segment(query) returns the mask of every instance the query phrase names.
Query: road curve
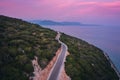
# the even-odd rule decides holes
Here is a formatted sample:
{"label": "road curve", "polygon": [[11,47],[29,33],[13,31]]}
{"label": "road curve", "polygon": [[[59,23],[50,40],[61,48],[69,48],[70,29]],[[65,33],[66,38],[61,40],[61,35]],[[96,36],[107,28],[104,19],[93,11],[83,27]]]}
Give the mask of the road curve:
{"label": "road curve", "polygon": [[59,75],[63,65],[64,65],[65,57],[66,59],[66,53],[68,48],[66,44],[65,44],[59,40],[60,36],[60,34],[59,31],[56,37],[56,41],[57,39],[58,41],[61,45],[61,52],[58,57],[52,69],[51,70],[47,80],[59,80]]}

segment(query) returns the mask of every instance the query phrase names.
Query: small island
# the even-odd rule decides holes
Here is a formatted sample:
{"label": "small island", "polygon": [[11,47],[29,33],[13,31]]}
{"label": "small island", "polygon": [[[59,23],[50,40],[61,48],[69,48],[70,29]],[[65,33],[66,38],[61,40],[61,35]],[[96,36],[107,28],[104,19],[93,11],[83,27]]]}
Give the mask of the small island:
{"label": "small island", "polygon": [[93,24],[86,24],[78,22],[74,22],[66,21],[61,22],[50,20],[30,20],[32,21],[28,21],[30,22],[41,25],[45,25],[46,27],[46,25],[57,26],[99,26],[101,25]]}

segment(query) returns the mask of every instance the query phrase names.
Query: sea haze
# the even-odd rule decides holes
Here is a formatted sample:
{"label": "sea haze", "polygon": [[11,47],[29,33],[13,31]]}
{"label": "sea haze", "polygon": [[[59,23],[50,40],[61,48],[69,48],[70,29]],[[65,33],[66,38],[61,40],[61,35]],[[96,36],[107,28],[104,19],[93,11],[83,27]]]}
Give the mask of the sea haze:
{"label": "sea haze", "polygon": [[108,54],[110,58],[113,62],[119,71],[120,73],[120,36],[119,38],[120,30],[120,26],[58,26],[46,25],[42,25],[45,27],[52,29],[56,31],[59,31],[75,37],[82,39],[100,48]]}

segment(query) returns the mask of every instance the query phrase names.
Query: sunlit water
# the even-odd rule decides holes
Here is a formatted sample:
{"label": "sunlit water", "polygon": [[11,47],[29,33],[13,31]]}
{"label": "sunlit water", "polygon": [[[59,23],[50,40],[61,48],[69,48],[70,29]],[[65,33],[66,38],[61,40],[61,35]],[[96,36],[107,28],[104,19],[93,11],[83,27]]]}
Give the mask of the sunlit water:
{"label": "sunlit water", "polygon": [[110,27],[104,26],[43,26],[49,28],[50,28],[54,30],[62,32],[75,37],[82,39],[90,43],[90,44],[94,44],[96,46],[100,48],[107,53],[115,65],[119,71],[120,73],[120,26],[114,26],[112,27],[108,26]]}

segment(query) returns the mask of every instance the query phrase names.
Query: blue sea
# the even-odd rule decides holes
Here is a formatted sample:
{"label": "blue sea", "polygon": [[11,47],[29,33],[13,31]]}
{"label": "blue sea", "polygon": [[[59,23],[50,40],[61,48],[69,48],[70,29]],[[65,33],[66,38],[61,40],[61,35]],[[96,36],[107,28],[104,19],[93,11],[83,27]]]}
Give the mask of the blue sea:
{"label": "blue sea", "polygon": [[108,54],[110,58],[113,62],[119,71],[120,73],[120,26],[45,26],[47,25],[43,26],[54,30],[57,31],[59,31],[67,34],[78,38],[86,41],[89,42],[89,43],[94,45],[101,49]]}

